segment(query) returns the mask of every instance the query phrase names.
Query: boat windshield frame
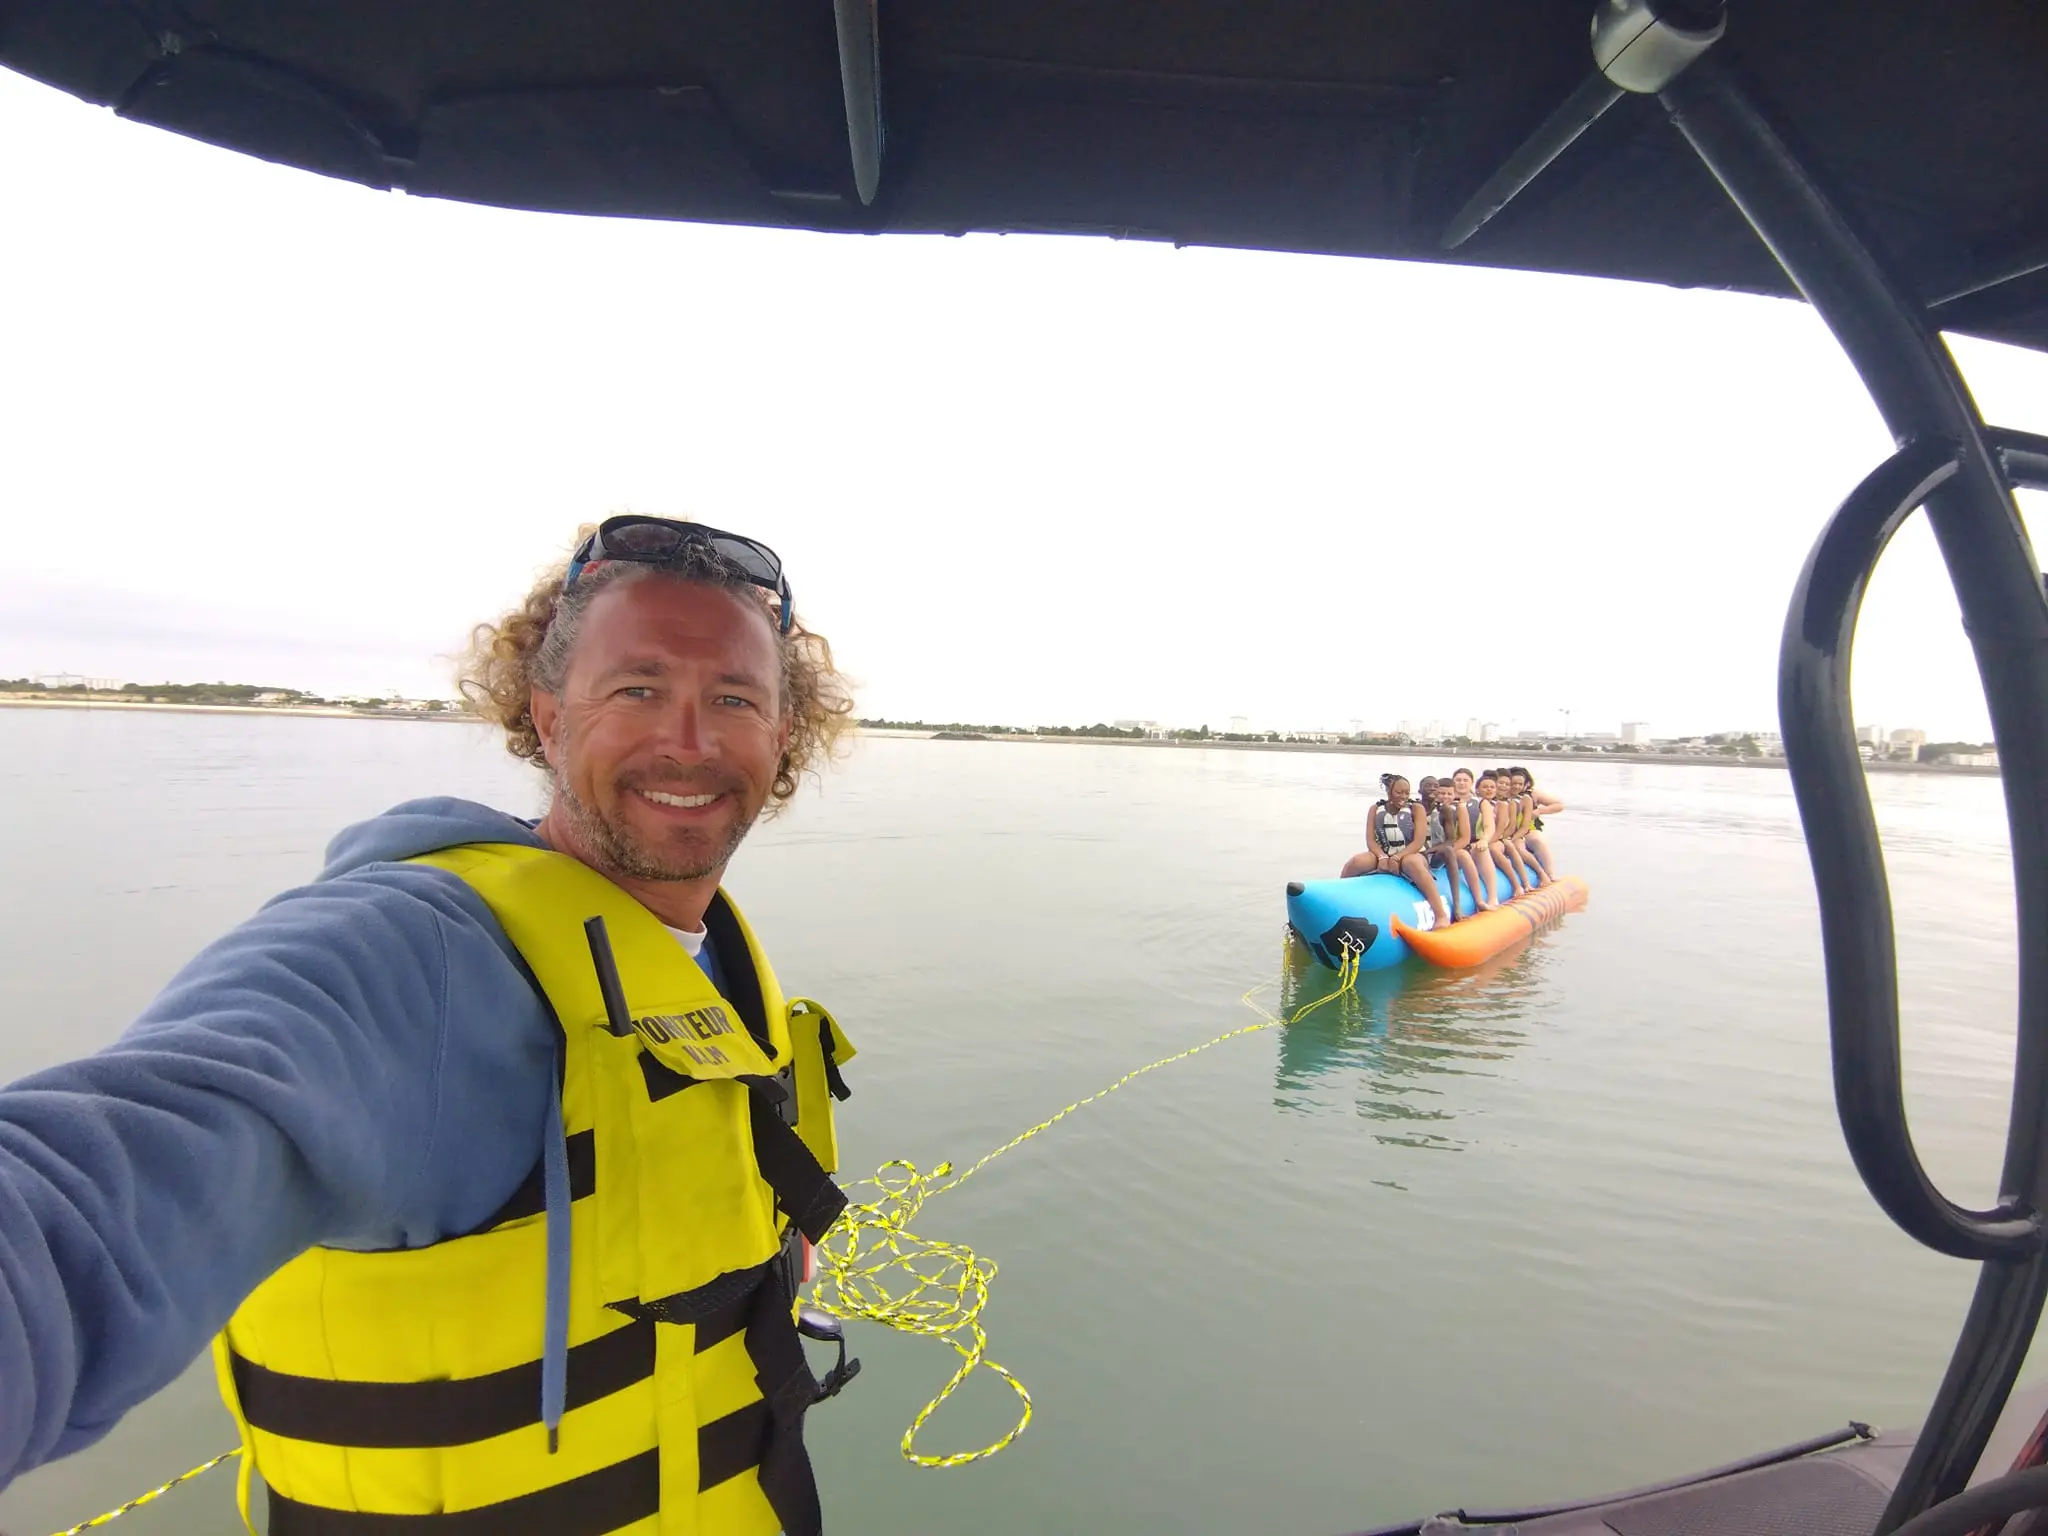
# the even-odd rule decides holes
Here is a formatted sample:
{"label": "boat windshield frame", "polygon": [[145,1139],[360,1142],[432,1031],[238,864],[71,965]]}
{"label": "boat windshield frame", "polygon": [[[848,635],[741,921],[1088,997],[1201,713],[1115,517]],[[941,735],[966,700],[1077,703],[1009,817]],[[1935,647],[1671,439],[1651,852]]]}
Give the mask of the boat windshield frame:
{"label": "boat windshield frame", "polygon": [[[1875,242],[1847,216],[1824,171],[1769,112],[1737,71],[1702,46],[1649,88],[1606,76],[1605,84],[1656,96],[1669,119],[1843,347],[1898,445],[1831,517],[1809,556],[1788,612],[1780,659],[1780,728],[1817,885],[1838,1115],[1855,1165],[1877,1203],[1916,1241],[1981,1265],[1975,1294],[1929,1414],[1877,1528],[1880,1536],[1966,1488],[2010,1394],[2048,1297],[2048,1251],[2041,1212],[2048,1207],[2048,593],[2014,496],[2017,488],[2048,489],[2048,438],[1987,424],[1940,333],[1941,296],[1914,296]],[[1996,1204],[1972,1210],[1944,1197],[1922,1167],[1905,1115],[1894,924],[1884,862],[1852,720],[1848,670],[1858,612],[1872,569],[1896,529],[1924,509],[1956,593],[1985,693],[2002,772],[2018,908],[2019,994],[2013,1093]],[[1598,70],[1475,197],[1486,219],[1569,147],[1571,113],[1606,110]],[[1445,237],[1469,236],[1467,215]]]}

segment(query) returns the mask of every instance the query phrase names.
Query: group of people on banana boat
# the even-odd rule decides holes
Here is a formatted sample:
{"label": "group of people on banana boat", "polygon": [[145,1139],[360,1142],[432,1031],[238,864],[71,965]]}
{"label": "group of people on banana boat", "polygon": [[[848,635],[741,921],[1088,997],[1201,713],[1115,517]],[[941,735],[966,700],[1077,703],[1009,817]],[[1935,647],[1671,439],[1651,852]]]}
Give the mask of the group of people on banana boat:
{"label": "group of people on banana boat", "polygon": [[1514,766],[1475,773],[1463,766],[1445,777],[1422,777],[1417,795],[1404,776],[1386,772],[1379,777],[1384,797],[1375,802],[1368,819],[1368,847],[1344,863],[1342,878],[1384,872],[1406,877],[1428,898],[1438,927],[1457,921],[1454,905],[1446,902],[1432,871],[1446,869],[1454,893],[1460,877],[1474,899],[1474,913],[1498,910],[1496,869],[1506,880],[1513,898],[1553,882],[1555,865],[1543,835],[1544,817],[1564,810],[1563,802],[1538,790],[1527,767]]}

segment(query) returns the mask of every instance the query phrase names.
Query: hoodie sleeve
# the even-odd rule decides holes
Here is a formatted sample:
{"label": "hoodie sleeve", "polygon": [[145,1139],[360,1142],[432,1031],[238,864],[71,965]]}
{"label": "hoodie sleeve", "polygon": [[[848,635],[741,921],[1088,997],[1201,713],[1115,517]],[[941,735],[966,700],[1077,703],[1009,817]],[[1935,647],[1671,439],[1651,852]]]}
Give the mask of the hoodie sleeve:
{"label": "hoodie sleeve", "polygon": [[553,1083],[554,1027],[496,924],[467,886],[432,868],[373,865],[278,897],[243,926],[199,954],[112,1048],[0,1089],[0,1482],[89,1444],[191,1362],[243,1298],[275,1269],[314,1243],[366,1248],[417,1246],[481,1225],[535,1164]]}

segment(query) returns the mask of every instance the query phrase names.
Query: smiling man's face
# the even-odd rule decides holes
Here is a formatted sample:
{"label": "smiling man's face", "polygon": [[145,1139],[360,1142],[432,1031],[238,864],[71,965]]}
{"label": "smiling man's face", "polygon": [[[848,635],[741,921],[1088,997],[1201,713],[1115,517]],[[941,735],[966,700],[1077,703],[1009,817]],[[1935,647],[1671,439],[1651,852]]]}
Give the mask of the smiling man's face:
{"label": "smiling man's face", "polygon": [[782,709],[776,636],[761,604],[736,591],[649,575],[610,584],[590,602],[558,695],[535,689],[531,708],[554,779],[555,798],[541,829],[551,844],[630,888],[645,882],[702,883],[706,902],[731,856],[767,802],[790,734]]}

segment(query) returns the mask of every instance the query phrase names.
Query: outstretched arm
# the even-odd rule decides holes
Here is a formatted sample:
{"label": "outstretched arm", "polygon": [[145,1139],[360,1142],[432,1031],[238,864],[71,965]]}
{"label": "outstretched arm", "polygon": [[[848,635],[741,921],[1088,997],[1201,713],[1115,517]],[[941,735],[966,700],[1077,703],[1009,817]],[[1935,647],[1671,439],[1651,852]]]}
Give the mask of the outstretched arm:
{"label": "outstretched arm", "polygon": [[552,1028],[481,904],[448,875],[410,866],[384,866],[289,893],[198,956],[112,1048],[0,1089],[0,1482],[96,1441],[129,1409],[178,1375],[260,1280],[310,1245],[414,1246],[479,1225],[516,1186],[537,1157],[552,1078]]}

